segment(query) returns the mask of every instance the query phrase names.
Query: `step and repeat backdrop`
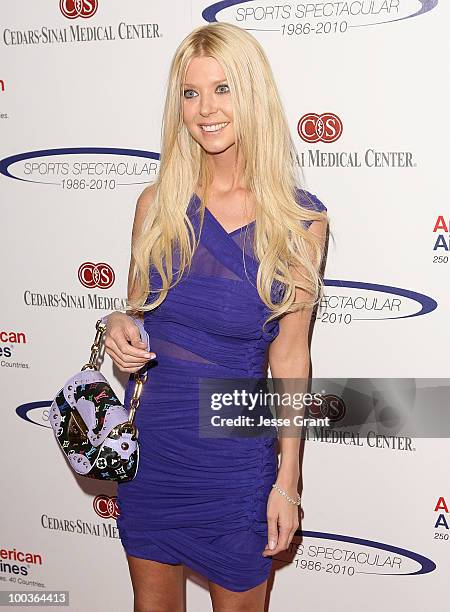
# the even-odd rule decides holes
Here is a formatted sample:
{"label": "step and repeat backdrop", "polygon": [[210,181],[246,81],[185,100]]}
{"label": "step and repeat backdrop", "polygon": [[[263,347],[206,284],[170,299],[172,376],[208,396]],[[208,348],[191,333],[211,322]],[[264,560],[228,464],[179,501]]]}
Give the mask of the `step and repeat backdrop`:
{"label": "step and repeat backdrop", "polygon": [[[325,275],[325,296],[318,314],[311,346],[314,376],[360,379],[366,377],[403,378],[415,389],[449,379],[450,189],[448,179],[448,29],[450,6],[443,0],[344,0],[292,2],[251,1],[121,0],[21,0],[0,4],[0,155],[2,308],[0,317],[1,459],[0,591],[69,590],[71,610],[132,610],[132,592],[126,559],[117,531],[116,486],[75,477],[64,462],[48,423],[49,404],[63,382],[87,361],[98,317],[124,307],[134,206],[139,193],[158,174],[161,116],[169,65],[177,45],[196,26],[216,21],[233,23],[251,32],[263,44],[273,67],[296,145],[306,187],[328,207],[331,231]],[[410,437],[399,427],[382,427],[374,421],[364,435],[328,436],[315,432],[305,444],[302,534],[274,562],[270,609],[278,612],[384,610],[423,612],[425,608],[446,606],[450,565],[450,485],[448,477],[450,446],[445,435]],[[188,609],[200,612],[211,609],[206,580],[187,568],[186,596]],[[122,399],[126,380],[106,356],[102,370]]]}

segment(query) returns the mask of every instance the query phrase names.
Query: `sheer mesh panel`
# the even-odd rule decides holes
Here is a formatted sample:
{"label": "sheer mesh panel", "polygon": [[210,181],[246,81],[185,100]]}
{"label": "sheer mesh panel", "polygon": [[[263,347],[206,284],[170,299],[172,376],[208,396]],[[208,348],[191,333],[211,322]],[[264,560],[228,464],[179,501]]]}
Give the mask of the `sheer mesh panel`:
{"label": "sheer mesh panel", "polygon": [[191,273],[200,276],[204,277],[225,278],[242,282],[242,279],[218,260],[214,256],[206,247],[201,244],[199,244],[195,252],[192,262],[191,269]]}
{"label": "sheer mesh panel", "polygon": [[205,363],[214,363],[174,343],[164,339],[154,337],[151,341],[151,350],[155,352],[157,355],[164,355],[185,361],[189,361]]}
{"label": "sheer mesh panel", "polygon": [[[189,276],[191,275],[204,278],[209,277],[227,279],[242,282],[242,279],[214,256],[204,244],[198,244],[194,254],[189,272],[186,269],[184,277],[178,285],[178,291],[182,291],[183,283],[189,283]],[[186,361],[209,364],[213,364],[216,362],[211,361],[192,351],[192,345],[188,349],[170,340],[154,337],[151,341],[151,348],[157,355],[166,356]],[[176,277],[179,270],[180,263],[179,250],[174,247],[173,256],[173,266],[174,276]],[[170,292],[166,299],[170,301]],[[229,248],[233,248],[231,244]]]}
{"label": "sheer mesh panel", "polygon": [[232,234],[231,237],[241,250],[245,250],[245,254],[250,257],[254,257],[254,252],[252,244],[254,231],[254,224],[248,228],[244,228],[240,231],[238,231]]}

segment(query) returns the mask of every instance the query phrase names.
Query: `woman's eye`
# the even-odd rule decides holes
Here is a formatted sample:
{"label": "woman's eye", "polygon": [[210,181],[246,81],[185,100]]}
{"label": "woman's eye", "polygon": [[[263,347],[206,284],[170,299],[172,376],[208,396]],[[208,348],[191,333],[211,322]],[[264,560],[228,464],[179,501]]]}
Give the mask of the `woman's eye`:
{"label": "woman's eye", "polygon": [[[183,91],[183,96],[186,98],[192,98],[196,96],[197,94],[194,90],[190,89],[187,89]],[[217,91],[220,93],[228,93],[229,89],[229,86],[225,84],[217,86]]]}

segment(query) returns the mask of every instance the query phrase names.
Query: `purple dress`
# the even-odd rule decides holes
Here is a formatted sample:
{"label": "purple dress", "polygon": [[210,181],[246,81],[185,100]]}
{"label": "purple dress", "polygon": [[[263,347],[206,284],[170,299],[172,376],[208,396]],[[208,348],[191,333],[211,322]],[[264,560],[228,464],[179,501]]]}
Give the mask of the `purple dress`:
{"label": "purple dress", "polygon": [[[251,240],[255,221],[229,234],[206,208],[200,242],[195,252],[191,268],[158,308],[145,314],[144,325],[149,334],[151,349],[158,356],[149,368],[135,422],[139,430],[140,460],[135,480],[118,484],[118,503],[120,514],[117,523],[121,540],[127,554],[166,563],[182,563],[214,582],[233,591],[247,590],[265,581],[271,570],[272,558],[261,556],[267,542],[266,502],[277,476],[277,436],[211,438],[199,436],[198,423],[199,378],[257,378],[267,376],[267,357],[269,345],[279,332],[278,321],[271,321],[262,332],[262,324],[270,313],[256,291],[257,262],[252,256]],[[195,193],[188,205],[188,213],[198,236],[200,200]],[[297,201],[307,208],[313,207],[302,191],[297,190]],[[312,194],[307,192],[316,210],[326,210],[325,206]],[[152,288],[161,287],[160,276],[151,268]],[[125,407],[129,400],[132,386],[129,382],[125,394]],[[281,293],[275,288],[274,298]]]}

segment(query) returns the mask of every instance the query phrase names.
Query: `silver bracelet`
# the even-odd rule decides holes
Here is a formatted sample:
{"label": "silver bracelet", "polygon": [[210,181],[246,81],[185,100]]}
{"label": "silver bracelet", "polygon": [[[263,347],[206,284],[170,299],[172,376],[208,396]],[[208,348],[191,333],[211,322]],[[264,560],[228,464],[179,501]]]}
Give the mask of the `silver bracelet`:
{"label": "silver bracelet", "polygon": [[295,505],[300,506],[301,502],[301,497],[297,491],[297,501],[292,498],[282,489],[275,483],[271,486],[274,488],[282,495],[291,503]]}

